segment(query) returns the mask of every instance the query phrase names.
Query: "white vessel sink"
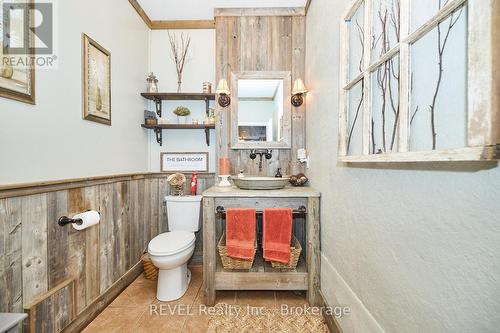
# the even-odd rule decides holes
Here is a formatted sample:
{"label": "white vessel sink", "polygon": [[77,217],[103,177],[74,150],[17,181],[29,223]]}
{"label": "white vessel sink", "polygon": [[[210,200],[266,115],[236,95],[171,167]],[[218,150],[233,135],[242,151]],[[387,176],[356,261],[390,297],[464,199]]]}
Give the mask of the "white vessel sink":
{"label": "white vessel sink", "polygon": [[248,190],[272,190],[283,189],[287,184],[290,178],[286,177],[281,178],[269,177],[247,176],[241,178],[235,177],[231,177],[234,183],[238,188]]}

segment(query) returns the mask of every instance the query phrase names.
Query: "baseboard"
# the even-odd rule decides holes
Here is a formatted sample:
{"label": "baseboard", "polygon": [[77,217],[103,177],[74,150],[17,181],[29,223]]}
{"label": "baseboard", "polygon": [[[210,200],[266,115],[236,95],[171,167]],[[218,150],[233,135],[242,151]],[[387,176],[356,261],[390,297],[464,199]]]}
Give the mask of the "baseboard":
{"label": "baseboard", "polygon": [[[331,333],[343,333],[343,332],[337,320],[333,314],[328,314],[327,311],[323,311],[323,316],[330,332]],[[324,309],[328,307],[329,307],[329,305],[320,289],[317,293],[318,294],[320,303],[319,306]]]}
{"label": "baseboard", "polygon": [[321,292],[323,299],[328,301],[332,306],[346,306],[350,309],[348,314],[341,317],[335,317],[336,321],[345,332],[362,332],[385,333],[383,329],[365,305],[323,253],[321,264],[322,277],[321,282]]}
{"label": "baseboard", "polygon": [[65,333],[80,332],[94,319],[129,285],[143,272],[142,262],[138,262],[118,280],[114,283],[101,295],[86,307],[62,332]]}

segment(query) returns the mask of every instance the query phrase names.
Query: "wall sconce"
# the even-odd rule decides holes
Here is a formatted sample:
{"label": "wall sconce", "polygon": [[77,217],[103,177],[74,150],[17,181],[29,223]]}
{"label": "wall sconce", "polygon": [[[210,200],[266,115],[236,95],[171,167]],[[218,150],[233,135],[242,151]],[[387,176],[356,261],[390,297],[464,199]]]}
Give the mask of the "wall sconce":
{"label": "wall sconce", "polygon": [[302,80],[302,79],[299,78],[294,81],[292,92],[291,102],[293,106],[298,107],[302,105],[304,101],[304,94],[308,91]]}
{"label": "wall sconce", "polygon": [[230,105],[231,101],[230,96],[230,92],[227,81],[226,79],[221,79],[218,84],[216,92],[219,95],[218,100],[218,104],[222,107],[224,108]]}

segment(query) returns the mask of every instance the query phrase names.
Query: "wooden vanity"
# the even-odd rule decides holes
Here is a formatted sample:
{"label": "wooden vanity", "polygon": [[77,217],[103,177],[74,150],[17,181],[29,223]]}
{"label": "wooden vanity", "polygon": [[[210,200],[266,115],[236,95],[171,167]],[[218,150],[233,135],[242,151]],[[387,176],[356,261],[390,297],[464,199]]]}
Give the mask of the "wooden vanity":
{"label": "wooden vanity", "polygon": [[[319,215],[320,193],[309,187],[289,187],[279,190],[242,190],[236,187],[219,187],[215,186],[203,192],[203,261],[205,297],[205,304],[211,306],[215,304],[217,290],[305,290],[310,305],[318,305],[318,293],[320,286],[320,226]],[[216,247],[222,234],[225,223],[224,216],[217,212],[218,206],[220,210],[230,208],[256,208],[258,212],[263,209],[276,207],[298,209],[305,206],[305,213],[298,217],[294,216],[293,233],[300,240],[303,250],[296,270],[282,271],[274,269],[262,259],[261,249],[258,249],[252,269],[245,271],[224,270]]]}

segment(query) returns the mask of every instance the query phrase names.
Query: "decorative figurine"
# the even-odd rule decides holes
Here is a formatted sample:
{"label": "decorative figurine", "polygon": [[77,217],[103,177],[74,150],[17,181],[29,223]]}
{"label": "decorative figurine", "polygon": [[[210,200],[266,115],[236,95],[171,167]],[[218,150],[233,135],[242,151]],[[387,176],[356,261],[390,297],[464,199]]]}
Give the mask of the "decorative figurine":
{"label": "decorative figurine", "polygon": [[184,174],[180,173],[176,173],[171,175],[167,178],[167,182],[169,183],[170,187],[170,195],[178,196],[182,196],[184,194],[183,189],[184,183],[186,182],[186,178]]}
{"label": "decorative figurine", "polygon": [[308,182],[308,178],[302,173],[298,173],[300,174],[290,176],[290,177],[289,181],[292,186],[297,186],[295,187],[303,186]]}

